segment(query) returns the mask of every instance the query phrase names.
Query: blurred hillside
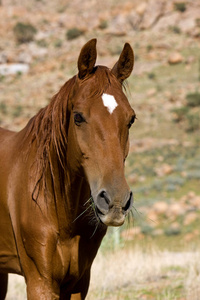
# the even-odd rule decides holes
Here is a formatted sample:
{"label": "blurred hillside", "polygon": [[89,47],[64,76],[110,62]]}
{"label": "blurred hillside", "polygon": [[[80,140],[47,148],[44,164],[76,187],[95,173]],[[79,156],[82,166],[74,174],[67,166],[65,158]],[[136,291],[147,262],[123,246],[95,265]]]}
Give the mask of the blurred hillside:
{"label": "blurred hillside", "polygon": [[[134,218],[117,231],[110,231],[103,242],[100,255],[109,249],[118,248],[124,246],[123,253],[114,252],[113,260],[106,255],[106,261],[101,261],[101,256],[95,261],[90,294],[88,299],[177,299],[198,300],[200,275],[199,253],[194,250],[199,248],[200,230],[199,226],[200,210],[200,52],[200,0],[194,0],[84,0],[59,0],[55,1],[39,0],[0,0],[0,126],[14,130],[20,130],[39,109],[49,103],[52,97],[64,83],[77,72],[77,60],[80,49],[89,39],[96,37],[98,41],[98,62],[111,68],[117,60],[125,42],[129,42],[135,50],[135,65],[133,73],[128,82],[127,92],[129,99],[137,114],[137,120],[130,132],[130,153],[126,165],[126,175],[135,197],[133,213]],[[17,282],[21,278],[10,282],[8,299],[26,299],[25,288]],[[135,245],[141,248],[134,250]]]}
{"label": "blurred hillside", "polygon": [[[146,217],[139,217],[139,230],[135,230],[140,237],[146,234],[154,235],[192,233],[191,239],[200,235],[197,225],[200,207],[199,199],[200,167],[199,163],[200,159],[200,86],[200,0],[167,0],[133,0],[87,1],[77,0],[71,1],[23,0],[1,0],[0,9],[0,126],[19,131],[37,111],[49,102],[51,98],[66,81],[78,71],[76,65],[80,49],[88,39],[96,37],[98,41],[98,64],[106,65],[111,68],[117,60],[125,42],[129,42],[135,50],[135,66],[133,74],[128,80],[129,84],[127,91],[130,101],[137,114],[137,121],[131,132],[131,142],[130,153],[127,163],[127,177],[135,195],[135,208],[143,212]],[[175,212],[170,208],[177,203],[182,203],[181,209]],[[190,220],[185,220],[191,212],[195,212]],[[164,220],[171,210],[172,216]],[[152,219],[158,222],[156,226],[150,220]],[[186,231],[181,229],[187,225]],[[164,209],[163,202],[167,203]]]}

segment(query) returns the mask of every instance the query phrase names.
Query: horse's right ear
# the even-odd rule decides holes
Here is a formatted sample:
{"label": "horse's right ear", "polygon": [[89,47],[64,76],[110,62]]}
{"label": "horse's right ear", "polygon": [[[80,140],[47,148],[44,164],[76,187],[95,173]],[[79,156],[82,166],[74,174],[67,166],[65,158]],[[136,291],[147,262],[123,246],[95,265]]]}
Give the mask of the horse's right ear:
{"label": "horse's right ear", "polygon": [[78,72],[79,70],[78,76],[80,79],[84,79],[87,75],[91,74],[94,68],[96,60],[97,55],[96,46],[97,41],[96,39],[92,39],[85,44],[81,50],[78,60]]}
{"label": "horse's right ear", "polygon": [[119,59],[112,69],[112,72],[116,77],[119,81],[121,83],[130,76],[131,73],[133,69],[134,63],[134,53],[129,43],[127,43],[125,44]]}

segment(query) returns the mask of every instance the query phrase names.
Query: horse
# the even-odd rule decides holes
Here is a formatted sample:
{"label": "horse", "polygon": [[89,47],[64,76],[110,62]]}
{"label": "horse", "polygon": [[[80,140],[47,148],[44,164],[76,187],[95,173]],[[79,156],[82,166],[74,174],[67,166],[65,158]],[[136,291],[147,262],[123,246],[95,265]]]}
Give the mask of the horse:
{"label": "horse", "polygon": [[92,39],[83,46],[80,52],[78,60],[78,74],[67,81],[53,97],[47,106],[41,109],[20,132],[14,132],[0,127],[0,300],[5,299],[7,290],[8,273],[15,273],[25,277],[28,300],[65,300],[78,300],[85,299],[89,286],[91,266],[99,248],[108,226],[119,226],[123,224],[133,205],[133,195],[126,181],[124,173],[124,163],[129,151],[129,130],[135,119],[136,115],[129,103],[123,88],[124,80],[130,76],[134,63],[134,53],[129,43],[125,44],[118,60],[112,69],[102,66],[96,66],[96,39]]}

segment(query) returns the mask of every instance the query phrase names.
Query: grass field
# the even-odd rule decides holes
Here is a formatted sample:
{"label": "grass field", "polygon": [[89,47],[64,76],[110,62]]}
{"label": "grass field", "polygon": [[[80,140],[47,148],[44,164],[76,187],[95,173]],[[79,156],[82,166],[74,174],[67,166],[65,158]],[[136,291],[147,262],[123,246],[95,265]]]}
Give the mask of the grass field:
{"label": "grass field", "polygon": [[[199,300],[200,286],[200,253],[196,250],[177,252],[162,251],[151,244],[144,244],[140,246],[135,246],[130,250],[121,249],[115,252],[105,254],[99,253],[95,261],[92,269],[91,284],[87,300],[141,300],[145,299],[148,300],[152,299],[159,300]],[[25,287],[23,278],[15,275],[10,275],[9,290],[6,300],[21,300],[26,299]]]}

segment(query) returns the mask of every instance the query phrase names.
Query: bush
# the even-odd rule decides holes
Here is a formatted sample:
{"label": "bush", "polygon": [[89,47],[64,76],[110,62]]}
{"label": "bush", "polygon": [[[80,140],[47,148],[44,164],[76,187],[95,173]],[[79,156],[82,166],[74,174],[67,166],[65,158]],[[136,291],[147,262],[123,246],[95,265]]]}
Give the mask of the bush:
{"label": "bush", "polygon": [[18,22],[13,29],[16,39],[18,43],[26,43],[32,41],[34,38],[35,33],[36,35],[37,30],[33,25],[26,23],[24,23]]}
{"label": "bush", "polygon": [[191,107],[195,107],[200,106],[200,93],[198,92],[193,93],[187,94],[186,98],[187,102],[187,106]]}
{"label": "bush", "polygon": [[187,131],[192,132],[196,130],[200,129],[200,117],[199,113],[191,113],[187,115],[188,124]]}
{"label": "bush", "polygon": [[149,73],[148,74],[148,78],[152,80],[154,80],[156,77],[155,73],[151,72]]}
{"label": "bush", "polygon": [[173,109],[172,112],[173,112],[175,116],[174,117],[174,121],[176,122],[180,122],[184,120],[189,110],[189,108],[184,106],[182,107]]}
{"label": "bush", "polygon": [[72,40],[77,38],[83,34],[84,32],[81,30],[75,27],[70,29],[66,32],[66,37],[68,40]]}
{"label": "bush", "polygon": [[191,170],[193,171],[188,171],[187,174],[187,179],[193,180],[191,179],[198,179],[196,180],[200,179],[200,171],[198,170]]}
{"label": "bush", "polygon": [[62,46],[62,40],[58,39],[56,39],[54,43],[54,47],[57,48],[61,48]]}
{"label": "bush", "polygon": [[178,26],[174,25],[175,26],[170,26],[169,28],[173,33],[177,34],[181,34],[181,30]]}
{"label": "bush", "polygon": [[141,232],[145,235],[151,235],[153,233],[153,229],[150,225],[146,224],[143,224],[141,227]]}
{"label": "bush", "polygon": [[168,227],[170,228],[166,228],[165,231],[164,230],[166,236],[170,236],[177,235],[181,234],[181,229],[179,228]]}
{"label": "bush", "polygon": [[48,47],[48,44],[46,40],[44,39],[39,40],[37,41],[37,45],[44,48]]}
{"label": "bush", "polygon": [[7,114],[8,111],[7,106],[5,102],[0,102],[0,110],[2,113],[3,114]]}
{"label": "bush", "polygon": [[147,52],[149,52],[153,50],[153,45],[149,44],[146,46]]}
{"label": "bush", "polygon": [[184,12],[186,9],[186,3],[184,2],[178,2],[174,3],[175,10],[182,12]]}
{"label": "bush", "polygon": [[102,30],[107,28],[108,27],[108,23],[107,20],[102,20],[99,25],[99,28],[102,29]]}
{"label": "bush", "polygon": [[12,114],[13,117],[19,117],[22,113],[23,107],[20,105],[16,105],[18,106],[14,107]]}

